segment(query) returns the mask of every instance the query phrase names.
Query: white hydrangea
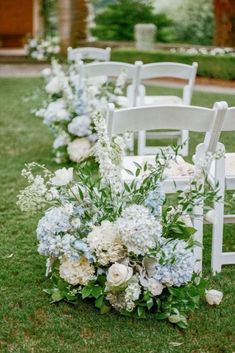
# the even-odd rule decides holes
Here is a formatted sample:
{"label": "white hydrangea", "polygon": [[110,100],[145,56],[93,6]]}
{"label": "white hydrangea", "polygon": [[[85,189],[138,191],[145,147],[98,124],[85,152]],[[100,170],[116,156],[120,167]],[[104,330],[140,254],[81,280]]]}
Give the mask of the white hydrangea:
{"label": "white hydrangea", "polygon": [[59,94],[63,89],[63,84],[59,78],[60,77],[53,77],[48,83],[45,88],[46,92],[49,94]]}
{"label": "white hydrangea", "polygon": [[158,239],[161,237],[162,228],[160,222],[157,220],[155,218],[146,207],[139,205],[133,205],[126,208],[122,213],[121,217],[117,219],[116,224],[119,230],[122,243],[127,247],[128,252],[132,252],[137,255],[144,255],[151,249],[156,247]]}
{"label": "white hydrangea", "polygon": [[48,125],[52,124],[51,123],[63,121],[68,121],[69,119],[69,112],[68,112],[66,107],[66,103],[64,99],[58,99],[58,100],[51,102],[45,110],[44,113],[44,123]]}
{"label": "white hydrangea", "polygon": [[68,144],[67,150],[69,157],[71,161],[78,162],[82,159],[87,157],[89,154],[91,148],[91,144],[87,138],[78,138]]}
{"label": "white hydrangea", "polygon": [[70,133],[79,137],[85,136],[91,134],[90,125],[91,122],[89,116],[85,115],[81,115],[74,118],[68,126],[68,130]]}
{"label": "white hydrangea", "polygon": [[104,266],[108,265],[110,263],[114,263],[118,261],[124,257],[125,251],[123,246],[120,241],[118,230],[114,224],[108,221],[103,221],[100,226],[95,226],[91,232],[87,235],[87,241],[91,250],[95,255],[98,263]]}
{"label": "white hydrangea", "polygon": [[87,258],[83,257],[82,256],[79,260],[75,261],[71,261],[66,258],[61,261],[61,264],[59,268],[60,276],[67,282],[72,285],[85,285],[91,280],[94,278],[94,268],[89,262]]}

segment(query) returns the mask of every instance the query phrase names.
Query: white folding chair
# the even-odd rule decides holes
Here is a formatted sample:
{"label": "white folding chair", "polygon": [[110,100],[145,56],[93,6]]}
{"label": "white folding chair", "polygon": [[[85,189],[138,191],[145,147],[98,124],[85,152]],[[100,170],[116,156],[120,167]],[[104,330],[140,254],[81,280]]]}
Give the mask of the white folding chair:
{"label": "white folding chair", "polygon": [[67,57],[69,61],[79,61],[87,59],[89,60],[100,61],[110,61],[111,53],[111,48],[109,47],[105,48],[105,49],[93,47],[89,47],[73,48],[69,47],[67,50]]}
{"label": "white folding chair", "polygon": [[128,107],[132,107],[136,105],[137,89],[137,85],[139,77],[139,72],[141,64],[140,62],[136,62],[135,64],[131,64],[119,62],[115,62],[111,61],[113,62],[81,64],[81,69],[80,80],[87,79],[92,79],[101,77],[110,78],[117,78],[120,74],[125,73],[126,77],[130,84],[132,88],[131,90],[127,88],[127,96],[119,97],[118,103],[122,106],[122,101],[125,101]]}
{"label": "white folding chair", "polygon": [[[212,258],[211,265],[213,273],[221,272],[222,265],[235,264],[235,252],[223,252],[223,232],[224,224],[235,223],[235,214],[229,214],[225,215],[224,208],[224,202],[215,202],[214,209],[214,213],[212,223],[213,230],[212,231]],[[235,190],[235,153],[225,153],[224,158],[219,159],[216,164],[212,164],[209,176],[211,181],[214,183],[219,182],[219,195],[224,199],[226,190]],[[228,109],[225,117],[223,126],[221,131],[235,131],[235,107]],[[223,144],[220,144],[220,150],[225,151]]]}
{"label": "white folding chair", "polygon": [[[140,132],[144,129],[148,130],[163,129],[185,129],[192,131],[208,133],[204,143],[197,145],[195,161],[200,161],[207,152],[215,152],[227,107],[225,102],[214,103],[213,109],[191,106],[159,106],[139,107],[116,110],[115,112],[113,105],[110,105],[107,121],[107,128],[110,137],[117,134],[122,134],[128,131]],[[184,170],[189,169],[189,172],[184,175],[175,175],[173,168],[163,183],[163,188],[166,193],[173,193],[180,189],[184,189],[193,177],[194,171],[193,165],[189,168],[189,164],[183,161],[182,157],[178,162],[184,164]],[[123,178],[126,182],[130,182],[133,177],[128,174],[125,169],[133,170],[133,161],[143,165],[146,161],[153,164],[155,156],[140,156],[134,157],[130,156],[124,158]],[[193,221],[196,231],[194,238],[201,243],[203,238],[203,203],[197,205],[194,211],[197,216]],[[195,247],[194,251],[197,260],[197,264],[195,269],[198,273],[202,271],[202,247]],[[195,167],[197,167],[197,162],[195,162]]]}
{"label": "white folding chair", "polygon": [[[190,105],[197,71],[198,64],[194,62],[192,65],[187,65],[179,63],[163,62],[165,63],[154,63],[142,65],[140,72],[139,96],[137,100],[137,106],[148,105]],[[187,82],[183,89],[183,94],[182,98],[177,96],[150,96],[146,95],[145,87],[143,84],[143,80],[147,80],[161,77],[174,78],[186,80]],[[188,131],[183,127],[183,131],[167,131],[146,133],[145,131],[139,133],[138,146],[138,154],[142,155],[156,153],[158,148],[154,147],[146,146],[146,139],[149,138],[158,139],[177,138],[177,144],[182,145],[181,154],[184,156],[188,155]]]}

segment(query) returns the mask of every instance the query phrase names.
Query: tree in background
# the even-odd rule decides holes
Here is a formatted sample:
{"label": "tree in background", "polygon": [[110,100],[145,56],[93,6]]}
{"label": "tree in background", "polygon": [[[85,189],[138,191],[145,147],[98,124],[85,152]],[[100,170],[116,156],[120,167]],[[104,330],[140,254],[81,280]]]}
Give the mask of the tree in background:
{"label": "tree in background", "polygon": [[215,25],[215,29],[214,44],[218,46],[227,46],[231,47],[235,46],[235,0],[214,0],[214,5]]}
{"label": "tree in background", "polygon": [[92,30],[92,34],[96,37],[101,40],[131,41],[134,39],[134,26],[138,23],[154,23],[157,27],[157,37],[158,41],[166,42],[172,40],[171,22],[165,14],[155,14],[151,1],[137,0],[118,0],[114,3],[109,5],[101,12],[97,14],[95,19],[96,27]]}
{"label": "tree in background", "polygon": [[214,25],[213,0],[184,0],[175,12],[174,17],[176,39],[178,42],[185,43],[204,45],[212,45],[213,41]]}

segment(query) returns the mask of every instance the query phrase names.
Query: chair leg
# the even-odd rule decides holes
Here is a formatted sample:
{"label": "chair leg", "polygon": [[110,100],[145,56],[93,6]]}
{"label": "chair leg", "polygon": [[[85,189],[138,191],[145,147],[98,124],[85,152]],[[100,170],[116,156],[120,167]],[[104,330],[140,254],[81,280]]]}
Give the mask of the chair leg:
{"label": "chair leg", "polygon": [[194,240],[201,244],[201,246],[195,245],[194,248],[194,254],[196,261],[195,267],[194,270],[199,274],[203,273],[202,272],[202,266],[203,246],[203,202],[199,202],[201,203],[194,207],[194,211],[195,217],[193,224],[194,222],[194,229],[195,227],[196,231],[194,234]]}
{"label": "chair leg", "polygon": [[189,143],[188,138],[189,140],[189,134],[187,130],[183,130],[182,132],[181,130],[181,135],[179,140],[178,143],[178,144],[182,145],[181,149],[180,150],[180,154],[183,156],[188,156]]}
{"label": "chair leg", "polygon": [[213,274],[220,272],[221,272],[221,266],[222,268],[221,259],[223,248],[223,229],[224,207],[224,203],[222,202],[216,202],[214,206],[215,214],[214,221],[212,227],[212,251],[211,266]]}

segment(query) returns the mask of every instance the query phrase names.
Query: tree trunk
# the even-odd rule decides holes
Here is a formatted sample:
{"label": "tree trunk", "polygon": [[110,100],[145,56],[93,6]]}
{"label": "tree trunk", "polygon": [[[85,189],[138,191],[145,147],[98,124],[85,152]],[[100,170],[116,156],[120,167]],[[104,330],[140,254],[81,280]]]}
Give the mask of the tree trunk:
{"label": "tree trunk", "polygon": [[60,41],[61,50],[64,54],[65,53],[67,52],[67,48],[72,45],[71,38],[71,12],[72,14],[71,0],[58,0],[58,26]]}
{"label": "tree trunk", "polygon": [[235,0],[214,0],[215,27],[214,44],[217,46],[221,46],[234,47],[235,45]]}
{"label": "tree trunk", "polygon": [[76,47],[77,46],[79,41],[86,40],[87,38],[87,25],[88,9],[87,0],[72,0],[72,22],[71,35],[72,45]]}

